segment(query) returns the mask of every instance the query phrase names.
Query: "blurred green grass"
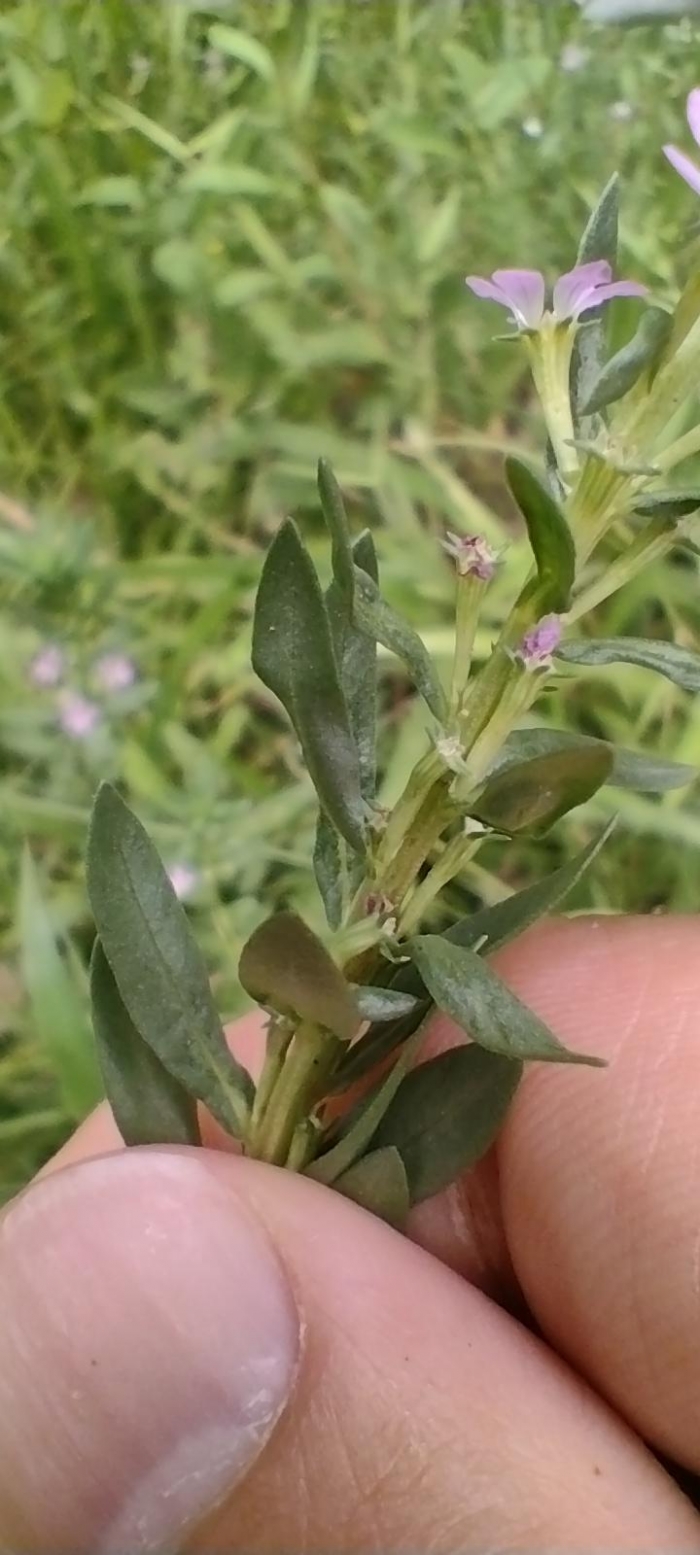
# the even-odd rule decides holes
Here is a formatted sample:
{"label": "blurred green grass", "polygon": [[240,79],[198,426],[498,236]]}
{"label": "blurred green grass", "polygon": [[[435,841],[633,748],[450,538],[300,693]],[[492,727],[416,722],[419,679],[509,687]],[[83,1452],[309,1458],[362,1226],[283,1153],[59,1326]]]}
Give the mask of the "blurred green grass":
{"label": "blurred green grass", "polygon": [[[451,579],[437,540],[446,527],[479,528],[510,545],[481,636],[482,652],[508,604],[526,553],[504,497],[500,461],[509,446],[537,446],[541,431],[518,353],[492,341],[494,318],[465,295],[463,274],[515,263],[557,271],[570,265],[588,205],[616,165],[624,170],[623,267],[669,297],[687,260],[693,198],[660,157],[660,144],[683,134],[683,98],[694,81],[693,33],[686,24],[628,32],[583,27],[577,5],[556,0],[414,0],[218,0],[60,0],[17,0],[0,15],[0,704],[0,1182],[10,1192],[63,1136],[98,1091],[85,1025],[85,962],[90,940],[81,861],[90,796],[100,775],[120,779],[169,862],[197,873],[191,904],[225,1012],[241,1008],[234,972],[241,943],[270,906],[284,901],[319,920],[309,873],[312,799],[292,741],[248,664],[250,610],[263,546],[283,513],[294,508],[323,559],[314,495],[314,463],[321,453],[333,460],[357,522],[374,522],[387,594],[419,625],[439,659],[449,656]],[[600,867],[572,904],[607,910],[695,909],[700,881],[700,818],[691,796],[613,796],[623,822]],[[555,719],[700,762],[700,722],[689,699],[635,670],[606,671],[583,682],[564,681],[546,710]],[[600,609],[601,631],[641,631],[651,622],[688,643],[699,631],[697,566],[669,562]],[[100,698],[100,724],[90,740],[73,740],[57,727],[56,692],[31,685],[31,658],[46,642],[61,646],[70,685],[95,699],[95,663],[103,652],[128,653],[139,670],[135,686]],[[494,897],[585,838],[610,804],[608,796],[573,817],[546,847],[510,847],[503,869],[496,844],[459,887],[460,905]],[[424,736],[423,720],[394,664],[383,675],[385,794],[395,795]]]}

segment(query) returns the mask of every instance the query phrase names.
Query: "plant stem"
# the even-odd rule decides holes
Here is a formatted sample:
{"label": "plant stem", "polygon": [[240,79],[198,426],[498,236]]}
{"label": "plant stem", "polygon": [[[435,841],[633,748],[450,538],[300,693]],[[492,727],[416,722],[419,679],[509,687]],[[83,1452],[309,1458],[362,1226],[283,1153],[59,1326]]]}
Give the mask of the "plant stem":
{"label": "plant stem", "polygon": [[250,1140],[249,1153],[272,1164],[286,1165],[296,1128],[304,1120],[323,1093],[325,1084],[343,1047],[342,1043],[328,1032],[308,1022],[302,1022],[287,1047],[282,1065],[271,1087],[255,1135]]}

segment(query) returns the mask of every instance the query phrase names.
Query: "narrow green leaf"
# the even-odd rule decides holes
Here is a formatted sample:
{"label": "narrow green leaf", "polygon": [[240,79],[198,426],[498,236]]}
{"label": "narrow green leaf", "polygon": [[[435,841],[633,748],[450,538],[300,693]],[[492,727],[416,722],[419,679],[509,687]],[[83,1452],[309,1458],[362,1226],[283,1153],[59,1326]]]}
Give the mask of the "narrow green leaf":
{"label": "narrow green leaf", "polygon": [[493,1143],[501,1127],[522,1075],[522,1063],[471,1044],[447,1051],[412,1070],[402,1082],[375,1135],[373,1145],[380,1149],[394,1146],[404,1164],[411,1205],[435,1195],[476,1164]]}
{"label": "narrow green leaf", "polygon": [[318,464],[317,480],[323,514],[331,537],[333,576],[340,599],[345,607],[348,621],[351,621],[355,587],[354,570],[355,566],[348,522],[341,491],[328,460],[321,459]]}
{"label": "narrow green leaf", "polygon": [[418,1002],[413,995],[391,987],[385,988],[381,987],[359,986],[355,990],[356,1003],[364,1020],[381,1023],[398,1019],[412,1013]]}
{"label": "narrow green leaf", "polygon": [[[595,430],[595,424],[581,415],[581,407],[587,400],[593,384],[601,371],[604,362],[606,334],[604,312],[600,307],[587,313],[585,327],[579,330],[573,353],[571,376],[573,400],[578,434],[582,437]],[[580,265],[596,260],[607,260],[614,270],[617,263],[620,189],[619,178],[615,172],[607,183],[587,223],[579,247],[576,263]]]}
{"label": "narrow green leaf", "polygon": [[611,776],[613,765],[613,751],[602,742],[579,750],[565,749],[534,757],[501,770],[488,780],[482,792],[470,808],[470,813],[497,830],[512,835],[524,832],[541,837],[559,819],[577,806],[586,802]]}
{"label": "narrow green leaf", "polygon": [[98,934],[125,1006],[138,1032],[180,1084],[203,1103],[234,1137],[243,1136],[254,1091],[250,1077],[229,1052],[212,997],[205,965],[185,915],[154,847],[144,829],[113,787],[106,783],[100,787],[93,807],[87,850],[87,886]]}
{"label": "narrow green leaf", "polygon": [[587,415],[600,410],[622,398],[633,387],[644,371],[653,368],[670,334],[673,320],[670,314],[658,307],[651,307],[646,310],[632,339],[605,364],[590,387],[586,401],[581,407],[582,412]]}
{"label": "narrow green leaf", "polygon": [[510,490],[524,518],[537,568],[538,604],[542,614],[565,611],[568,606],[575,575],[576,559],[574,543],[563,511],[526,463],[510,455],[504,464]]}
{"label": "narrow green leaf", "polygon": [[96,939],[91,962],[90,979],[93,1025],[98,1055],[107,1094],[117,1126],[126,1145],[169,1144],[197,1144],[201,1142],[197,1118],[196,1100],[168,1071],[140,1035],[125,1006],[100,941]]}
{"label": "narrow green leaf", "polygon": [[232,58],[252,71],[269,84],[275,80],[276,70],[274,59],[269,50],[256,38],[250,33],[223,23],[215,23],[209,29],[209,41],[211,46],[220,53]]}
{"label": "narrow green leaf", "polygon": [[497,760],[491,770],[490,776],[516,763],[565,750],[581,752],[593,746],[602,745],[612,753],[613,762],[611,774],[607,781],[614,786],[639,790],[645,792],[663,792],[683,786],[696,778],[698,772],[694,767],[614,745],[592,737],[570,731],[546,728],[529,728],[516,731],[508,737]]}
{"label": "narrow green leaf", "polygon": [[376,1088],[360,1103],[348,1129],[331,1149],[319,1157],[306,1169],[307,1175],[327,1185],[333,1184],[365,1154],[381,1121],[384,1116],[424,1038],[424,1031],[421,1025],[406,1041],[389,1073],[381,1079]]}
{"label": "narrow green leaf", "polygon": [[454,945],[436,934],[415,937],[407,947],[436,1006],[453,1020],[481,1047],[511,1059],[577,1063],[599,1066],[605,1061],[568,1050],[540,1019],[522,1003],[473,950]]}
{"label": "narrow green leaf", "polygon": [[565,642],[556,651],[556,657],[573,664],[595,667],[619,663],[626,663],[656,671],[689,692],[700,693],[700,654],[664,641],[622,637],[611,639],[596,639]]}
{"label": "narrow green leaf", "polygon": [[284,1016],[290,1016],[321,1026],[347,1042],[355,1034],[361,1022],[354,992],[317,936],[295,913],[285,911],[276,914],[261,924],[253,933],[244,947],[239,962],[239,980],[249,995],[265,1007],[270,1007]]}
{"label": "narrow green leaf", "polygon": [[352,734],[346,700],[341,687],[328,617],[316,571],[291,518],[281,525],[266,556],[257,595],[253,629],[252,663],[257,675],[281,700],[295,727],[309,771],[323,809],[355,852],[365,852],[364,807],[361,791],[358,754]]}
{"label": "narrow green leaf", "polygon": [[65,1113],[71,1121],[80,1121],[95,1104],[102,1093],[90,1032],[87,1008],[64,959],[47,909],[39,873],[29,850],[25,848],[22,860],[18,920],[22,981],[28,997],[33,1031],[45,1057],[53,1067]]}
{"label": "narrow green leaf", "polygon": [[[375,797],[376,779],[377,665],[376,641],[357,628],[347,609],[347,602],[335,577],[325,595],[340,671],[340,678],[347,703],[351,727],[357,748],[360,771],[360,783],[363,796],[371,802]],[[371,533],[366,530],[352,543],[353,562],[364,571],[376,585],[378,575],[377,558]]]}
{"label": "narrow green leaf", "polygon": [[634,498],[634,512],[643,516],[666,519],[671,523],[697,512],[700,508],[700,487],[687,489],[680,488],[647,492]]}
{"label": "narrow green leaf", "polygon": [[400,658],[408,670],[416,687],[437,719],[442,722],[446,715],[446,703],[444,693],[431,659],[420,637],[409,624],[403,621],[384,600],[367,572],[356,567],[355,621],[358,628]]}
{"label": "narrow green leaf", "polygon": [[447,931],[444,937],[451,943],[472,948],[485,940],[481,954],[489,955],[514,939],[542,917],[558,908],[585,873],[610,837],[616,823],[614,818],[595,839],[575,857],[543,879],[498,903],[483,908],[462,918]]}
{"label": "narrow green leaf", "polygon": [[[616,823],[613,818],[599,836],[571,860],[547,877],[494,905],[485,907],[458,920],[443,936],[450,943],[471,948],[479,946],[481,955],[489,955],[517,937],[546,914],[555,911],[583,876],[610,836]],[[372,1070],[407,1039],[429,1013],[430,1001],[424,984],[415,966],[405,962],[395,971],[389,992],[415,998],[416,1002],[413,1012],[389,1027],[376,1021],[372,1028],[350,1048],[336,1074],[333,1092],[341,1093]]]}
{"label": "narrow green leaf", "polygon": [[327,921],[331,929],[336,930],[341,923],[343,910],[343,868],[340,843],[338,835],[325,813],[321,811],[318,816],[313,856],[313,865],[315,877],[324,906]]}
{"label": "narrow green leaf", "polygon": [[404,1229],[411,1203],[406,1173],[399,1151],[391,1146],[367,1154],[339,1178],[334,1185],[336,1190],[397,1229]]}

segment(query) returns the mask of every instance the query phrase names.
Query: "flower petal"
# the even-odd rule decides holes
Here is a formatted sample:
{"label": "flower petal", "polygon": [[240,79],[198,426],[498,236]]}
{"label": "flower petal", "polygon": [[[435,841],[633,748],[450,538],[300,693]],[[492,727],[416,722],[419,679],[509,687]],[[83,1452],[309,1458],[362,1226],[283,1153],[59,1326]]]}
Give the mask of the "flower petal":
{"label": "flower petal", "polygon": [[545,304],[545,283],[543,275],[539,271],[530,270],[505,269],[494,271],[493,280],[507,298],[517,322],[528,328],[537,328],[542,320]]}
{"label": "flower petal", "polygon": [[597,285],[612,281],[612,268],[607,260],[596,260],[578,266],[561,276],[555,284],[553,292],[553,308],[557,319],[561,322],[575,315],[581,297]]}
{"label": "flower petal", "polygon": [[672,145],[665,145],[662,150],[670,163],[695,192],[700,193],[700,168],[684,153],[678,148]]}
{"label": "flower petal", "polygon": [[578,318],[581,314],[589,309],[603,304],[618,297],[645,297],[648,293],[648,288],[642,284],[632,281],[619,281],[594,288],[579,303],[574,317]]}
{"label": "flower petal", "polygon": [[696,142],[700,146],[700,88],[695,88],[690,93],[687,100],[687,118],[690,129]]}
{"label": "flower petal", "polygon": [[482,299],[491,300],[508,309],[512,306],[509,298],[503,293],[502,289],[491,280],[476,276],[466,276],[465,283],[474,294]]}

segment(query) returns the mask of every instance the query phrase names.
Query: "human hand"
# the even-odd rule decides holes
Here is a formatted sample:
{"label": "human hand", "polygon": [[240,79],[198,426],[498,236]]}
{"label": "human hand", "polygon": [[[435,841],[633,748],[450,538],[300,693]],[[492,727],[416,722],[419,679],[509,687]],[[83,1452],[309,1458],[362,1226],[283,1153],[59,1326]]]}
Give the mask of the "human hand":
{"label": "human hand", "polygon": [[[222,1152],[153,1148],[124,1151],[105,1109],[92,1116],[40,1179],[5,1212],[0,1230],[0,1547],[41,1555],[124,1555],[179,1550],[274,1555],[367,1555],[371,1552],[568,1551],[699,1551],[700,1517],[653,1453],[700,1473],[700,1151],[698,1126],[700,926],[692,919],[566,921],[532,931],[499,958],[502,973],[570,1046],[607,1054],[608,1071],[532,1066],[493,1156],[471,1177],[412,1214],[417,1247],[338,1196],[304,1179]],[[234,1040],[250,1053],[258,1033],[243,1021]],[[542,1331],[536,1339],[519,1315]]]}

